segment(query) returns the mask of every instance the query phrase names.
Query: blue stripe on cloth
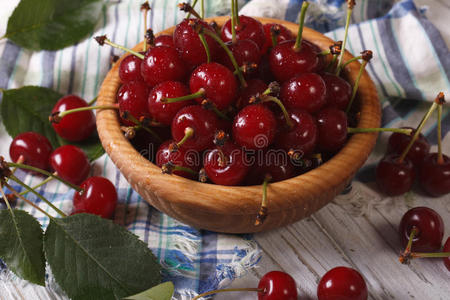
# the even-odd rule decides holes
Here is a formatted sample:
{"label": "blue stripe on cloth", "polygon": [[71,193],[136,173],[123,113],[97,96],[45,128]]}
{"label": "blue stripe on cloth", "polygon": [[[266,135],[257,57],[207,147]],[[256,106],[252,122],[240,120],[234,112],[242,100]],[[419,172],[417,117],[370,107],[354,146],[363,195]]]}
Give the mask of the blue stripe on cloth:
{"label": "blue stripe on cloth", "polygon": [[76,61],[76,55],[78,44],[75,44],[72,49],[71,57],[71,61],[69,77],[68,94],[72,94],[75,75]]}
{"label": "blue stripe on cloth", "polygon": [[42,58],[42,75],[41,86],[49,88],[53,88],[54,82],[54,68],[55,64],[56,52],[54,51],[43,51]]}
{"label": "blue stripe on cloth", "polygon": [[8,40],[5,45],[0,61],[0,88],[7,88],[10,77],[13,71],[17,61],[21,48]]}
{"label": "blue stripe on cloth", "polygon": [[297,18],[302,6],[303,0],[289,0],[285,15],[285,20],[293,22],[297,22]]}
{"label": "blue stripe on cloth", "polygon": [[367,4],[367,8],[366,12],[368,20],[369,19],[374,19],[380,17],[384,15],[392,8],[393,2],[390,0],[379,0],[377,1],[369,0]]}
{"label": "blue stripe on cloth", "polygon": [[[213,256],[209,262],[208,260],[208,264],[200,264],[200,268],[199,277],[200,282],[198,292],[201,293],[210,289],[210,280],[211,274],[216,274],[217,257]],[[209,253],[212,252],[217,251],[217,234],[212,234],[202,230],[203,235],[202,244],[202,250],[200,254],[200,260],[201,262],[206,260],[205,253]]]}

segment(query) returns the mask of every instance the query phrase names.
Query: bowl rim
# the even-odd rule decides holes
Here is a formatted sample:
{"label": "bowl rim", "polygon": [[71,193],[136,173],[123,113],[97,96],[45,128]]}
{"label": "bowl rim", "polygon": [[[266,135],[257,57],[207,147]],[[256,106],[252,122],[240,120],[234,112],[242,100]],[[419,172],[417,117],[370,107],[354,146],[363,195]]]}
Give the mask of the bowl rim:
{"label": "bowl rim", "polygon": [[[228,197],[221,197],[220,194],[229,193],[235,195],[256,194],[261,195],[261,186],[225,186],[208,183],[203,183],[178,176],[162,174],[160,168],[139,154],[121,132],[117,111],[104,109],[97,111],[97,126],[100,138],[104,148],[114,163],[130,183],[135,182],[138,187],[143,185],[148,187],[143,197],[159,209],[164,211],[175,209],[177,205],[192,207],[206,213],[214,210],[218,206],[224,205],[229,206],[229,215],[249,215],[248,209],[254,210],[259,207],[261,196],[255,197],[242,196],[241,203],[232,203]],[[280,190],[279,196],[287,191],[286,186],[288,185],[295,189],[302,190],[301,185],[309,185],[311,181],[318,180],[326,181],[333,177],[327,171],[337,168],[342,171],[341,177],[348,182],[365,161],[374,147],[378,134],[374,133],[353,134],[342,149],[329,160],[320,166],[308,172],[289,179],[268,184],[272,191]],[[365,70],[361,79],[358,93],[361,104],[360,119],[357,127],[379,127],[381,119],[381,108],[374,84]],[[97,102],[100,106],[116,103],[115,95],[120,85],[118,74],[119,63],[128,55],[124,54],[114,65],[108,73],[101,87]],[[331,44],[335,42],[316,31],[304,27],[304,38],[310,40],[323,49],[326,43]],[[278,197],[270,200],[275,204],[271,209],[272,212],[292,209],[298,207],[299,203],[295,201],[284,201]],[[360,66],[358,61],[347,66],[344,71],[350,84],[353,84]],[[257,18],[263,23],[279,23],[289,28],[298,28],[297,24],[282,20],[267,18]],[[135,174],[128,164],[139,163],[149,173]],[[335,195],[346,184],[338,183],[329,186]],[[207,22],[215,20],[221,26],[229,17],[206,18]],[[175,27],[171,27],[155,35],[171,34]],[[177,188],[168,189],[161,186],[161,182],[166,182],[170,185],[177,185]],[[188,197],[180,197],[179,191],[187,191],[194,194]],[[344,55],[345,61],[353,57],[347,50]],[[133,48],[138,51],[142,49],[143,41]],[[205,196],[214,201],[206,201],[202,201]],[[148,198],[161,200],[156,203]],[[321,38],[319,45],[316,38]],[[316,210],[325,204],[320,204]],[[111,129],[108,123],[113,124]],[[302,195],[303,198],[310,195]]]}

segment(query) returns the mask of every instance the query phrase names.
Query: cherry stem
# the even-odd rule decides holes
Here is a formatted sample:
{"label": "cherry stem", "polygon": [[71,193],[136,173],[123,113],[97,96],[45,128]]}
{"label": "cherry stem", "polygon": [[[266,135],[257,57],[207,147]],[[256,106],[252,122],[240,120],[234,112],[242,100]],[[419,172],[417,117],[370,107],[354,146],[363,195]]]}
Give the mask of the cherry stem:
{"label": "cherry stem", "polygon": [[29,170],[40,173],[49,177],[52,177],[60,181],[71,188],[79,192],[82,191],[82,188],[69,182],[65,180],[59,176],[51,173],[42,169],[20,163],[16,163],[10,162],[6,164],[10,167],[17,167],[23,169]]}
{"label": "cherry stem", "polygon": [[350,20],[355,2],[354,0],[347,0],[347,4],[348,4],[346,20],[345,28],[345,32],[342,46],[340,55],[339,56],[339,60],[338,65],[336,71],[336,75],[340,76],[339,75],[341,70],[341,67],[340,67],[342,63],[345,51],[348,34],[349,24],[350,24]]}
{"label": "cherry stem", "polygon": [[270,175],[266,175],[264,179],[262,187],[263,189],[262,200],[260,209],[258,212],[254,225],[257,226],[261,225],[263,223],[267,216],[268,211],[267,194],[267,187],[272,178]]}
{"label": "cherry stem", "polygon": [[242,291],[261,292],[263,292],[263,289],[255,288],[227,288],[229,289],[214,290],[203,293],[198,295],[191,300],[197,300],[201,298],[202,297],[215,294],[217,293],[224,292]]}
{"label": "cherry stem", "polygon": [[122,118],[126,119],[134,123],[138,127],[143,129],[152,135],[158,142],[162,142],[162,138],[151,129],[147,126],[144,125],[143,122],[141,122],[135,118],[132,114],[127,111],[126,111],[122,114]]}
{"label": "cherry stem", "polygon": [[211,59],[210,50],[206,40],[204,34],[200,32],[201,33],[198,33],[199,38],[204,47],[207,57],[207,63],[210,63],[211,61]]}
{"label": "cherry stem", "polygon": [[217,34],[213,32],[208,29],[204,29],[204,33],[205,33],[211,37],[217,42],[221,45],[221,47],[225,50],[231,61],[236,71],[242,87],[247,87],[247,84],[245,80],[238,64],[237,63],[233,54],[228,47],[221,39]]}
{"label": "cherry stem", "polygon": [[368,61],[364,60],[361,65],[359,72],[355,81],[355,83],[353,87],[351,98],[348,104],[346,109],[346,113],[348,114],[351,108],[353,103],[356,96],[357,91],[359,86],[359,83],[366,65],[367,65]]}
{"label": "cherry stem", "polygon": [[231,18],[231,24],[232,38],[232,42],[234,45],[237,41],[236,34],[236,18],[237,20],[235,6],[236,4],[234,0],[231,0],[231,11],[232,15]]}
{"label": "cherry stem", "polygon": [[[43,196],[34,190],[29,186],[23,182],[18,178],[14,175],[10,175],[10,178],[17,183],[35,195],[43,201],[49,206],[57,213],[62,217],[66,217],[67,215],[55,206],[48,200]],[[18,194],[16,194],[18,195],[14,194],[21,199],[24,199],[24,197]],[[79,186],[78,189],[80,189]]]}
{"label": "cherry stem", "polygon": [[[141,5],[141,10],[143,11],[144,21],[144,33],[147,32],[147,25],[148,27],[147,21],[148,13],[150,9],[149,2],[147,1]],[[144,40],[143,51],[146,52],[148,44],[147,45],[147,40],[145,37]]]}
{"label": "cherry stem", "polygon": [[195,131],[194,130],[192,127],[186,127],[184,131],[184,137],[178,142],[176,144],[178,148],[182,146],[185,142],[193,136]]}
{"label": "cherry stem", "polygon": [[[16,162],[17,163],[21,164],[24,163],[25,159],[23,155],[20,155]],[[13,175],[16,171],[17,167],[15,167],[11,170],[11,171]]]}
{"label": "cherry stem", "polygon": [[164,164],[161,168],[163,174],[173,174],[173,171],[180,171],[189,173],[195,176],[198,176],[198,172],[195,171],[187,167],[186,167],[175,165],[170,161],[168,163]]}
{"label": "cherry stem", "polygon": [[412,129],[394,128],[352,128],[350,127],[346,130],[348,130],[348,133],[361,133],[380,132],[394,132],[403,134],[407,135],[411,135],[413,131]]}
{"label": "cherry stem", "polygon": [[293,48],[295,52],[299,52],[301,50],[302,36],[303,31],[304,23],[305,18],[307,9],[309,5],[309,2],[307,1],[303,1],[300,14],[299,21],[299,28],[297,36],[296,41]]}
{"label": "cherry stem", "polygon": [[[193,13],[192,9],[191,11],[189,11],[186,17],[186,19],[190,19],[192,13]],[[194,0],[193,5],[192,3],[192,7],[193,9],[196,5],[198,1],[199,0]]]}
{"label": "cherry stem", "polygon": [[204,0],[201,0],[201,19],[204,19],[205,11]]}
{"label": "cherry stem", "polygon": [[239,31],[241,24],[240,25],[239,13],[239,9],[238,0],[233,0],[235,1],[234,10],[234,15],[236,19],[235,22],[236,29],[238,29]]}
{"label": "cherry stem", "polygon": [[413,226],[413,227],[410,234],[408,241],[408,243],[405,249],[404,253],[410,253],[414,237],[417,235],[418,231],[417,227],[415,226]]}
{"label": "cherry stem", "polygon": [[331,52],[328,48],[328,50],[324,50],[316,55],[320,56],[325,56],[331,54]]}
{"label": "cherry stem", "polygon": [[[9,184],[5,182],[4,185],[17,197],[21,199],[51,219],[54,218],[46,212],[34,203],[31,201],[25,198],[21,195],[13,188]],[[2,195],[9,210],[12,212],[12,209],[8,200],[6,196],[2,187],[0,185],[0,190]]]}
{"label": "cherry stem", "polygon": [[200,88],[197,92],[192,94],[174,98],[163,98],[162,97],[161,102],[168,103],[172,103],[190,100],[194,99],[199,98],[205,95],[206,91],[204,90],[206,89]]}
{"label": "cherry stem", "polygon": [[262,100],[262,102],[268,102],[270,101],[275,103],[279,106],[282,111],[286,121],[288,128],[293,128],[294,126],[294,125],[290,117],[288,112],[282,102],[278,98],[271,96],[264,96]]}
{"label": "cherry stem", "polygon": [[441,127],[442,113],[442,104],[439,104],[438,107],[438,111],[437,130],[437,137],[438,141],[437,142],[438,150],[438,154],[437,163],[439,164],[443,164],[444,162],[442,151],[442,131]]}
{"label": "cherry stem", "polygon": [[[117,48],[129,53],[130,53],[143,60],[145,57],[144,55],[131,49],[125,47],[114,43],[112,42],[104,36],[105,38],[103,42],[104,43],[109,45],[115,48]],[[103,44],[99,42],[100,46],[101,45]],[[97,38],[99,37],[95,38],[98,42]]]}
{"label": "cherry stem", "polygon": [[[51,181],[55,178],[53,177],[47,177],[47,178],[38,184],[32,187],[33,190],[37,190],[36,189]],[[20,195],[25,196],[30,191],[22,191],[20,194]],[[55,173],[52,174],[57,175],[56,171]]]}
{"label": "cherry stem", "polygon": [[81,107],[64,111],[58,113],[57,116],[60,118],[62,118],[66,116],[67,115],[74,113],[85,111],[97,109],[119,109],[119,108],[118,104],[114,104],[112,105],[105,105],[91,106]]}
{"label": "cherry stem", "polygon": [[[278,42],[277,39],[278,41],[278,36],[271,28],[271,33],[270,33],[271,35],[272,47],[276,47]],[[270,27],[273,28],[273,27],[274,26]]]}
{"label": "cherry stem", "polygon": [[363,58],[363,57],[361,54],[360,56],[354,57],[350,59],[344,63],[342,64],[341,69],[345,68],[348,65],[353,62]]}
{"label": "cherry stem", "polygon": [[425,115],[416,129],[414,134],[412,138],[407,146],[402,153],[398,160],[399,163],[402,163],[414,143],[417,139],[420,133],[425,125],[427,121],[444,97],[444,95],[441,91],[437,96],[435,100],[428,111]]}
{"label": "cherry stem", "polygon": [[88,106],[91,106],[97,101],[98,97],[97,95],[95,98],[93,98],[89,103],[88,101]]}
{"label": "cherry stem", "polygon": [[446,252],[428,253],[422,253],[412,252],[411,254],[411,258],[443,258],[450,257],[450,252]]}
{"label": "cherry stem", "polygon": [[332,58],[330,62],[326,68],[328,72],[332,72],[331,71],[337,60],[338,56],[337,54],[334,54],[333,53]]}

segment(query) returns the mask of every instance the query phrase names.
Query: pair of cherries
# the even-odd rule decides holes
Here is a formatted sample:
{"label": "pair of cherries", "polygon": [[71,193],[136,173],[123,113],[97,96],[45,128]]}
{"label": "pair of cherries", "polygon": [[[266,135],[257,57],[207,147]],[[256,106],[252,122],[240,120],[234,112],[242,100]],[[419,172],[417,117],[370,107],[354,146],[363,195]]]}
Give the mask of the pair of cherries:
{"label": "pair of cherries", "polygon": [[25,132],[15,137],[11,143],[9,151],[11,159],[15,162],[19,162],[43,170],[47,170],[52,169],[58,176],[74,185],[80,185],[79,191],[76,191],[73,198],[74,209],[74,213],[90,213],[99,215],[105,218],[112,218],[117,201],[117,193],[113,184],[107,178],[94,176],[87,178],[90,171],[90,164],[86,155],[80,148],[72,145],[65,145],[53,150],[51,145],[47,138],[35,132]]}

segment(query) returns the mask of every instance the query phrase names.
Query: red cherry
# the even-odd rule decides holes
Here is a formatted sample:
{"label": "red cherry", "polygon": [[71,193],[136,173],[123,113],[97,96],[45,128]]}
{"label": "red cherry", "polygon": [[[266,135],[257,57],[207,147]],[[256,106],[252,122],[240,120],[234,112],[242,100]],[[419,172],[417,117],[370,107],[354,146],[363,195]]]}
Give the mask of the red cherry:
{"label": "red cherry", "polygon": [[297,300],[298,295],[295,280],[288,274],[284,272],[278,271],[272,271],[267,273],[263,276],[259,282],[258,287],[263,292],[258,292],[258,300]]}
{"label": "red cherry", "polygon": [[311,113],[317,112],[319,110],[326,104],[326,86],[324,81],[318,74],[312,73],[306,73],[295,77],[284,83],[281,87],[280,95],[281,99],[287,108],[298,108],[303,109]]}
{"label": "red cherry", "polygon": [[[205,91],[204,97],[213,102],[219,110],[225,109],[235,101],[237,93],[237,82],[232,72],[227,68],[222,65],[213,62],[213,63],[202,64],[192,72],[189,83],[191,92],[195,93],[202,89]],[[196,98],[197,102],[201,103],[204,98]]]}
{"label": "red cherry", "polygon": [[413,227],[416,228],[417,232],[413,239],[411,251],[416,252],[432,252],[440,250],[445,229],[443,221],[441,217],[437,212],[430,208],[424,207],[416,207],[407,211],[403,216],[400,222],[399,229],[399,236],[403,247],[406,247]]}
{"label": "red cherry", "polygon": [[112,183],[107,179],[103,177],[94,176],[85,180],[81,185],[82,191],[80,192],[75,192],[73,197],[74,213],[85,213],[94,214],[104,218],[110,218],[113,216],[117,202],[117,194],[116,189]]}
{"label": "red cherry", "polygon": [[246,183],[249,185],[255,185],[262,184],[267,175],[270,175],[270,182],[275,182],[285,180],[295,176],[295,169],[291,162],[291,160],[285,150],[279,149],[269,149],[263,152],[261,156],[259,152],[255,155],[256,160],[254,164],[251,168],[247,177]]}
{"label": "red cherry", "polygon": [[[134,138],[130,140],[131,143],[136,150],[145,158],[152,162],[156,161],[155,160],[157,150],[160,144],[160,142],[156,140],[154,136],[148,132],[144,130],[137,130]],[[152,127],[152,129],[163,141],[171,139],[171,132],[170,127]]]}
{"label": "red cherry", "polygon": [[270,83],[276,80],[270,68],[269,60],[269,56],[268,54],[264,54],[266,55],[262,56],[260,63],[258,67],[257,73],[257,77],[267,83]]}
{"label": "red cherry", "polygon": [[[261,58],[260,54],[260,50],[258,46],[254,41],[250,40],[241,40],[234,43],[230,42],[226,43],[233,55],[236,61],[238,66],[242,66],[246,63],[250,63],[259,64]],[[220,62],[234,73],[235,69],[229,57],[221,47],[222,50],[219,55]]]}
{"label": "red cherry", "polygon": [[193,136],[185,141],[182,146],[183,148],[201,151],[213,146],[214,135],[219,126],[219,122],[215,113],[205,109],[198,105],[192,105],[183,108],[177,113],[172,122],[172,136],[177,143],[181,141],[185,135],[186,128],[192,128],[194,132]]}
{"label": "red cherry", "polygon": [[10,157],[13,162],[17,162],[22,155],[24,164],[32,166],[45,170],[49,170],[49,158],[52,151],[52,147],[49,141],[46,137],[39,134],[35,132],[25,132],[16,136],[11,143],[9,149]]}
{"label": "red cherry", "polygon": [[364,279],[359,272],[351,268],[345,267],[336,267],[327,272],[320,280],[317,291],[318,300],[368,300],[368,290]]}
{"label": "red cherry", "polygon": [[[418,138],[413,144],[406,157],[408,159],[416,166],[419,167],[427,154],[429,153],[430,149],[430,145],[428,141],[424,135],[420,133]],[[413,131],[411,135],[407,135],[399,133],[392,133],[388,141],[388,148],[387,153],[395,153],[400,155],[404,150],[407,146],[411,140],[415,132],[415,129],[410,127],[401,127],[407,129],[412,129]]]}
{"label": "red cherry", "polygon": [[260,149],[267,148],[274,141],[277,125],[276,120],[273,114],[265,105],[259,104],[255,104],[244,107],[236,116],[234,120],[232,129],[233,137],[237,144],[248,149]]}
{"label": "red cherry", "polygon": [[281,148],[287,151],[292,150],[300,154],[304,157],[312,153],[316,147],[317,139],[317,127],[315,118],[305,111],[297,109],[293,109],[289,111],[289,115],[294,125],[292,128],[286,128],[286,122],[283,115],[280,115],[278,122],[283,129],[278,132],[276,142],[276,146]]}
{"label": "red cherry", "polygon": [[[173,150],[171,146],[174,142],[173,140],[169,140],[160,145],[156,155],[156,164],[160,167],[170,162],[177,166],[189,168],[194,171],[198,172],[200,168],[200,160],[199,153],[191,150],[188,150],[182,147],[179,148],[175,151],[171,151]],[[195,179],[195,176],[191,173],[179,170],[174,170],[173,174],[187,178],[191,179]]]}
{"label": "red cherry", "polygon": [[[95,117],[92,111],[89,110],[77,112],[64,116],[59,123],[52,123],[53,128],[60,137],[70,141],[81,141],[89,137],[95,129]],[[69,95],[60,99],[55,105],[52,110],[52,114],[82,107],[87,107],[88,105],[86,101],[79,97],[74,95]]]}
{"label": "red cherry", "polygon": [[380,190],[389,196],[395,196],[404,194],[410,190],[414,182],[415,176],[415,172],[413,164],[410,161],[406,159],[402,162],[398,161],[400,155],[392,154],[387,154],[378,164],[376,170],[376,181]]}
{"label": "red cherry", "polygon": [[352,88],[350,84],[345,80],[340,77],[330,73],[322,73],[321,76],[325,83],[326,87],[326,102],[327,107],[333,107],[337,108],[341,110],[346,110],[351,97],[352,92]]}
{"label": "red cherry", "polygon": [[204,159],[204,168],[207,176],[213,183],[221,185],[227,185],[227,186],[240,184],[244,179],[248,171],[248,167],[245,162],[245,154],[241,148],[230,142],[226,142],[224,146],[216,148],[210,151],[208,151]]}
{"label": "red cherry", "polygon": [[419,172],[419,181],[422,188],[427,193],[432,196],[437,197],[450,193],[450,159],[447,155],[443,155],[443,162],[438,164],[438,153],[431,153],[426,156],[421,165]]}
{"label": "red cherry", "polygon": [[249,105],[249,101],[252,97],[263,93],[268,87],[268,85],[263,81],[259,79],[249,79],[251,80],[247,80],[247,87],[243,88],[239,91],[237,103],[237,107],[239,108],[243,108],[245,106]]}
{"label": "red cherry", "polygon": [[148,98],[148,110],[153,119],[158,122],[166,125],[170,125],[174,117],[179,110],[183,107],[193,104],[193,101],[182,101],[170,103],[161,102],[161,99],[166,98],[174,98],[184,96],[190,94],[188,87],[183,84],[183,83],[175,81],[166,81],[156,86],[152,89]]}
{"label": "red cherry", "polygon": [[336,152],[341,149],[344,145],[347,139],[347,122],[348,122],[346,113],[341,110],[334,108],[326,108],[318,112],[317,117],[318,139],[318,146],[321,151],[328,152]]}
{"label": "red cherry", "polygon": [[79,148],[75,146],[71,145],[64,145],[54,150],[50,157],[50,164],[53,170],[56,171],[59,176],[68,181],[76,185],[79,184],[88,177],[90,170],[90,165],[87,157],[85,153]]}
{"label": "red cherry", "polygon": [[[443,248],[443,252],[450,252],[450,237],[449,237],[446,242]],[[444,263],[447,269],[450,271],[450,257],[446,257],[445,259],[444,257]]]}
{"label": "red cherry", "polygon": [[162,82],[170,80],[179,81],[183,81],[185,78],[187,73],[187,69],[177,50],[173,48],[164,46],[159,46],[150,48],[145,55],[144,59],[141,66],[141,74],[145,82],[152,87]]}
{"label": "red cherry", "polygon": [[130,81],[143,81],[143,79],[141,75],[141,69],[142,59],[141,59],[134,55],[128,55],[128,56],[124,58],[121,62],[119,66],[119,76],[122,83],[126,83]]}
{"label": "red cherry", "polygon": [[[197,32],[189,25],[189,21],[194,19],[185,19],[180,23],[176,26],[173,37],[173,41],[175,46],[180,53],[184,61],[192,68],[207,62],[207,57],[205,49],[199,37]],[[214,58],[219,50],[219,46],[215,40],[209,36],[205,34],[205,38],[209,48],[210,53],[212,58]],[[203,27],[215,32],[213,28],[205,22],[201,20],[196,20],[196,22],[199,22]]]}
{"label": "red cherry", "polygon": [[154,46],[156,47],[161,46],[165,46],[175,48],[175,45],[173,40],[173,36],[169,35],[160,35],[156,37],[154,41]]}
{"label": "red cherry", "polygon": [[290,40],[282,42],[272,49],[269,56],[270,67],[274,75],[278,81],[283,82],[303,73],[308,73],[318,71],[319,65],[319,59],[317,53],[316,47],[312,46],[312,44],[304,40],[302,42],[301,50],[297,52],[293,49],[295,42],[294,40]]}
{"label": "red cherry", "polygon": [[265,42],[262,48],[262,53],[266,53],[268,49],[272,47],[272,43],[271,28],[274,26],[278,26],[279,32],[278,36],[277,37],[277,44],[281,42],[286,40],[290,40],[294,39],[294,37],[291,31],[284,26],[280,24],[272,23],[267,23],[262,26],[264,27],[263,28],[265,33]]}
{"label": "red cherry", "polygon": [[[247,40],[245,39],[251,40],[257,44],[261,50],[265,42],[265,35],[264,31],[263,26],[259,21],[251,17],[239,15],[240,27],[236,26],[236,39],[239,40]],[[232,40],[231,19],[229,19],[222,28],[221,35],[223,41],[227,42]]]}
{"label": "red cherry", "polygon": [[[147,105],[147,101],[150,89],[143,81],[132,81],[122,85],[119,89],[117,96],[117,100],[119,105],[119,109],[120,113],[127,111],[135,118],[138,120],[142,117],[148,117],[150,116]],[[128,126],[132,126],[136,125],[134,122],[121,118],[122,123]]]}

